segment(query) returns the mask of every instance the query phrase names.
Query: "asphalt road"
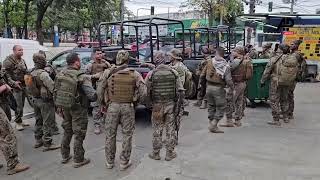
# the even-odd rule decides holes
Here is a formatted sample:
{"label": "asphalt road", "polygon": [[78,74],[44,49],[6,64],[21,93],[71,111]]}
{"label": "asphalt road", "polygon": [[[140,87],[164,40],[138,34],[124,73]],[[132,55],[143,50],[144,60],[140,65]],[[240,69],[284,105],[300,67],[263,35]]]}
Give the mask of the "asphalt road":
{"label": "asphalt road", "polygon": [[[102,179],[115,180],[120,178],[131,180],[137,179],[162,180],[168,177],[172,179],[191,180],[197,179],[201,180],[222,179],[249,179],[275,179],[280,180],[320,179],[319,167],[320,133],[319,111],[320,107],[320,83],[300,84],[296,90],[296,105],[295,120],[289,124],[285,124],[280,128],[271,127],[265,123],[271,119],[271,111],[265,103],[254,109],[246,109],[243,127],[239,128],[224,129],[226,134],[216,135],[209,133],[207,128],[208,124],[206,110],[200,110],[191,106],[187,108],[190,112],[189,116],[183,119],[180,137],[180,142],[178,148],[178,158],[172,162],[154,161],[147,158],[146,154],[151,151],[151,144],[152,130],[150,122],[142,109],[137,112],[136,128],[134,138],[134,144],[132,156],[133,167],[124,172],[119,172],[119,153],[117,154],[116,167],[112,170],[105,169],[104,142],[104,135],[95,136],[93,132],[93,124],[91,120],[85,142],[86,156],[91,159],[93,163],[79,169],[73,169],[72,164],[60,165],[61,157],[59,151],[43,152],[33,149],[34,140],[32,126],[21,132],[16,132],[19,144],[19,154],[22,161],[31,165],[31,170],[12,176],[7,176],[4,168],[0,170],[0,180],[55,180],[88,179],[97,180]],[[121,135],[118,135],[118,151],[121,147]],[[55,142],[60,143],[61,135],[55,136]],[[0,162],[4,162],[2,155],[0,155]],[[28,119],[29,122],[34,123],[34,119]],[[62,119],[56,118],[59,123]]]}

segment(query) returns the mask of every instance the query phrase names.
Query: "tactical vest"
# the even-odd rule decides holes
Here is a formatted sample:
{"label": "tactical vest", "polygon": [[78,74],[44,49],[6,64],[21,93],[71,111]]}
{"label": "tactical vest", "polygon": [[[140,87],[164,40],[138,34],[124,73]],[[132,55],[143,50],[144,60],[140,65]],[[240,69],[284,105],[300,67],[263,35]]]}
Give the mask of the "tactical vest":
{"label": "tactical vest", "polygon": [[298,74],[299,68],[299,64],[297,60],[294,56],[290,55],[283,55],[279,61],[277,65],[277,70],[278,84],[280,85],[289,86],[294,84],[296,80]]}
{"label": "tactical vest", "polygon": [[78,81],[78,77],[83,74],[85,74],[80,71],[76,70],[68,70],[68,69],[60,72],[56,77],[54,87],[54,101],[56,106],[59,107],[66,108],[70,108],[79,102]]}
{"label": "tactical vest", "polygon": [[106,68],[107,70],[107,65],[104,63],[98,63],[94,62],[93,64],[92,62],[92,68],[91,73],[92,75],[98,73],[103,72]]}
{"label": "tactical vest", "polygon": [[225,81],[222,79],[221,75],[218,74],[215,69],[213,65],[212,60],[210,60],[209,62],[208,60],[206,75],[206,79],[209,83],[218,84],[224,86],[226,85]]}
{"label": "tactical vest", "polygon": [[109,99],[111,102],[124,103],[130,103],[134,102],[134,97],[136,82],[135,84],[134,70],[121,70],[111,75],[108,79],[108,93]]}
{"label": "tactical vest", "polygon": [[232,72],[232,76],[233,82],[243,82],[251,79],[252,78],[253,70],[252,64],[250,60],[244,59]]}
{"label": "tactical vest", "polygon": [[152,74],[151,78],[152,94],[151,92],[152,101],[156,103],[174,101],[176,98],[176,81],[177,77],[176,76],[172,70],[168,68],[156,68]]}
{"label": "tactical vest", "polygon": [[184,67],[178,66],[172,66],[172,68],[178,72],[180,79],[183,85],[185,84],[186,74],[183,68]]}

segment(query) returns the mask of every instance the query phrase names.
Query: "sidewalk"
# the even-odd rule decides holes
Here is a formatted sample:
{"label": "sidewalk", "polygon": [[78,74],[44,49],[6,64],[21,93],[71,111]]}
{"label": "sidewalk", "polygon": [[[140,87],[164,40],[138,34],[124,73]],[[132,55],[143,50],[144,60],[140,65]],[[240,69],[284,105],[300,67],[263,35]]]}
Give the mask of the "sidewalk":
{"label": "sidewalk", "polygon": [[308,83],[299,86],[296,90],[296,120],[279,128],[269,126],[265,122],[271,119],[271,111],[265,107],[261,107],[254,109],[246,109],[246,116],[243,127],[224,129],[226,134],[212,134],[208,132],[207,125],[207,120],[199,117],[204,117],[203,112],[197,113],[194,108],[190,109],[190,115],[182,124],[181,130],[192,129],[191,134],[183,134],[188,131],[182,131],[179,145],[177,149],[178,157],[171,162],[164,162],[164,152],[162,152],[162,161],[156,161],[149,159],[147,155],[142,159],[140,165],[126,177],[121,180],[139,180],[143,179],[152,180],[163,180],[167,179],[176,180],[270,180],[283,180],[320,179],[319,163],[320,159],[319,153],[320,151],[320,124],[317,114],[320,107],[320,97],[316,95],[320,84],[315,84]]}

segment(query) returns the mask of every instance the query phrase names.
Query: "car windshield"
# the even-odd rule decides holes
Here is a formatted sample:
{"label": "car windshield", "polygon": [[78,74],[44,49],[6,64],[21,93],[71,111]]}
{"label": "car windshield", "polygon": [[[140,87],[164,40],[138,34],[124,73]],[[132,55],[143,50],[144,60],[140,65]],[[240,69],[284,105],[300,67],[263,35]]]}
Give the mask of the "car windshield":
{"label": "car windshield", "polygon": [[[52,64],[55,68],[59,69],[60,68],[66,67],[67,66],[66,59],[66,57],[72,52],[68,52],[64,53],[52,60]],[[80,51],[75,53],[78,53],[82,64],[82,68],[84,68],[91,60],[91,52],[89,51]]]}

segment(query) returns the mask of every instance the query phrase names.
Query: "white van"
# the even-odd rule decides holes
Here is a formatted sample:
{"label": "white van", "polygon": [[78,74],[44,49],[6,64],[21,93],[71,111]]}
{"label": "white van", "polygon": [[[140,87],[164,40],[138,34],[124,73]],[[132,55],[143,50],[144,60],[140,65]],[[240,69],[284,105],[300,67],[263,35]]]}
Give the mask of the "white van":
{"label": "white van", "polygon": [[40,49],[46,52],[49,50],[45,47],[40,45],[38,41],[22,39],[14,39],[0,38],[0,61],[3,62],[7,56],[8,56],[13,53],[13,46],[16,45],[20,45],[23,47],[24,53],[23,58],[25,61],[28,68],[29,69],[30,69],[34,67],[34,64],[32,58],[34,53],[37,53]]}

